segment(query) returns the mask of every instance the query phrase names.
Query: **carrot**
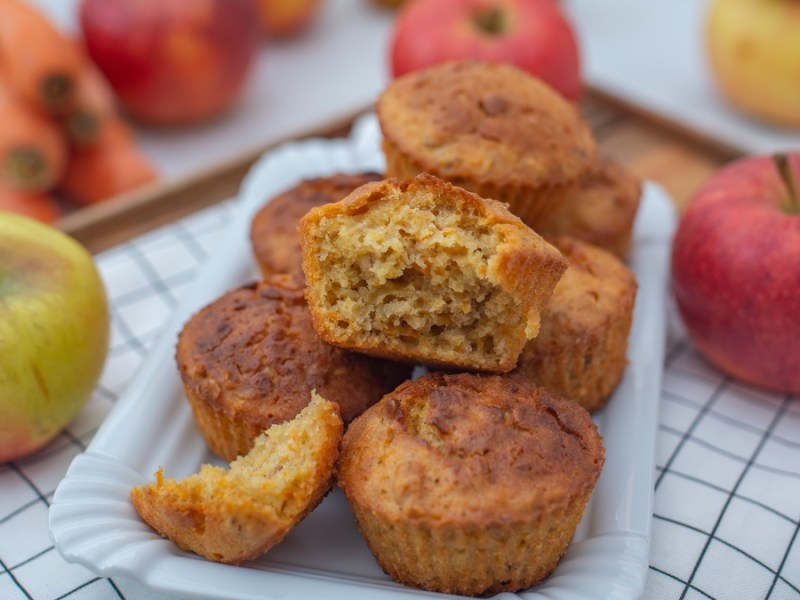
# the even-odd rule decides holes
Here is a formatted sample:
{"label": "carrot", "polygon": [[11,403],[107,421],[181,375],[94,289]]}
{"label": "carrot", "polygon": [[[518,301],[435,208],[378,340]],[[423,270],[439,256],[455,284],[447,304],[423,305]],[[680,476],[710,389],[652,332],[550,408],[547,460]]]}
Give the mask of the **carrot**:
{"label": "carrot", "polygon": [[111,119],[103,127],[99,136],[94,143],[86,147],[73,149],[66,171],[60,183],[60,190],[74,203],[82,206],[98,203],[156,180],[156,172],[135,144],[129,128],[119,119]]}
{"label": "carrot", "polygon": [[31,191],[44,191],[52,188],[64,172],[67,156],[66,140],[55,122],[38,113],[23,102],[0,80],[0,180],[6,187]]}
{"label": "carrot", "polygon": [[15,190],[0,185],[0,211],[9,211],[27,216],[49,224],[55,223],[61,215],[61,211],[56,200],[46,193]]}
{"label": "carrot", "polygon": [[45,16],[23,0],[0,0],[0,55],[11,86],[24,98],[38,109],[51,114],[62,114],[72,107],[82,62],[82,58],[74,43],[61,33]]}
{"label": "carrot", "polygon": [[92,65],[86,64],[81,70],[76,89],[75,105],[65,116],[62,120],[62,124],[69,140],[74,146],[81,147],[91,144],[98,138],[105,123],[114,117],[116,108],[113,93],[108,83],[98,69]]}

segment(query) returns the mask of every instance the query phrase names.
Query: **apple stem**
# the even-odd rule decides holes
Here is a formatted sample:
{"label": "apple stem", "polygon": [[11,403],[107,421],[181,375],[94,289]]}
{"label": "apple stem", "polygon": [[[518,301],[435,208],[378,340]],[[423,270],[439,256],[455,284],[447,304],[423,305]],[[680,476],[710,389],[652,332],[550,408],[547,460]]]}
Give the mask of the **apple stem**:
{"label": "apple stem", "polygon": [[778,153],[773,155],[773,160],[782,180],[788,191],[788,201],[785,206],[786,211],[792,214],[800,214],[800,198],[798,198],[797,189],[793,173],[789,163],[788,156],[784,153]]}
{"label": "apple stem", "polygon": [[492,6],[474,16],[474,24],[482,31],[491,35],[501,35],[506,29],[506,24],[503,10],[500,7]]}

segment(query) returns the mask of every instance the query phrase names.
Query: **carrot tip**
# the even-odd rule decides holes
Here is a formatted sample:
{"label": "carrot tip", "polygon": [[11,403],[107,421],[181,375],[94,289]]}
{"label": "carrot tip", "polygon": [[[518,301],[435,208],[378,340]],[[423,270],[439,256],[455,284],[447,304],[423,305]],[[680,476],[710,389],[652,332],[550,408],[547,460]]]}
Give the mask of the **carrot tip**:
{"label": "carrot tip", "polygon": [[68,75],[60,73],[53,73],[44,77],[41,82],[41,94],[45,105],[53,109],[58,109],[62,108],[69,103],[73,94],[75,88],[75,84],[72,77]]}
{"label": "carrot tip", "polygon": [[42,154],[35,148],[22,147],[11,150],[7,155],[2,168],[2,178],[11,188],[28,189],[44,185],[47,175],[47,163]]}

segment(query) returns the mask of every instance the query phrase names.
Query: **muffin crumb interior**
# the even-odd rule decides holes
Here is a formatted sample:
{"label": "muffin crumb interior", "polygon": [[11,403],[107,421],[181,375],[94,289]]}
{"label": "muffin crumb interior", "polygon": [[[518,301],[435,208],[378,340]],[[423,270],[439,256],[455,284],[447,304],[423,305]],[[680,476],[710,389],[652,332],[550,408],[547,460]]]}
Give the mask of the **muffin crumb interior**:
{"label": "muffin crumb interior", "polygon": [[299,505],[307,500],[307,486],[303,483],[312,479],[318,460],[315,455],[319,452],[319,440],[324,439],[325,418],[321,413],[327,410],[325,401],[316,394],[314,400],[293,420],[274,425],[258,438],[252,450],[232,462],[229,469],[211,465],[203,465],[201,472],[182,482],[196,499],[211,498],[219,494],[220,490],[242,496],[253,495],[259,502],[270,506],[278,514],[294,514],[302,510]]}
{"label": "muffin crumb interior", "polygon": [[339,316],[334,326],[344,338],[357,331],[370,335],[393,336],[400,345],[415,346],[434,342],[440,352],[504,354],[506,337],[523,326],[517,302],[495,279],[492,267],[497,247],[504,242],[502,233],[486,224],[482,215],[466,206],[444,203],[432,190],[418,190],[412,195],[395,190],[355,212],[323,218],[316,234],[321,274],[320,299]]}
{"label": "muffin crumb interior", "polygon": [[343,428],[338,406],[313,393],[312,401],[292,420],[271,426],[259,436],[252,450],[231,462],[229,469],[205,463],[199,471],[181,480],[165,478],[161,469],[157,472],[155,481],[135,488],[130,493],[135,508],[146,522],[163,536],[172,539],[181,547],[216,561],[236,564],[256,557],[280,541],[293,526],[318,504],[331,485]]}

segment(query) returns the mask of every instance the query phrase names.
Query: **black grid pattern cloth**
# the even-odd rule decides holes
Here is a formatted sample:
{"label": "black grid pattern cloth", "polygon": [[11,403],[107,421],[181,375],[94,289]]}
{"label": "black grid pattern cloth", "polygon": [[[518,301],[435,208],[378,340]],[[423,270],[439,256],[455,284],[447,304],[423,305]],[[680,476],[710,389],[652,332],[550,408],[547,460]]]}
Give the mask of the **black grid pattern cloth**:
{"label": "black grid pattern cloth", "polygon": [[[687,339],[673,315],[669,336],[656,444],[655,501],[649,575],[643,597],[648,600],[713,598],[750,600],[762,598],[800,600],[800,404],[792,398],[768,393],[732,380],[705,362]],[[112,338],[106,368],[92,399],[70,426],[42,451],[21,461],[0,465],[0,600],[101,599],[156,600],[165,597],[124,578],[102,579],[83,567],[65,562],[53,546],[47,530],[47,511],[54,491],[72,459],[86,447],[140,364],[232,217],[234,204],[226,202],[132,240],[96,256],[112,305]]]}

